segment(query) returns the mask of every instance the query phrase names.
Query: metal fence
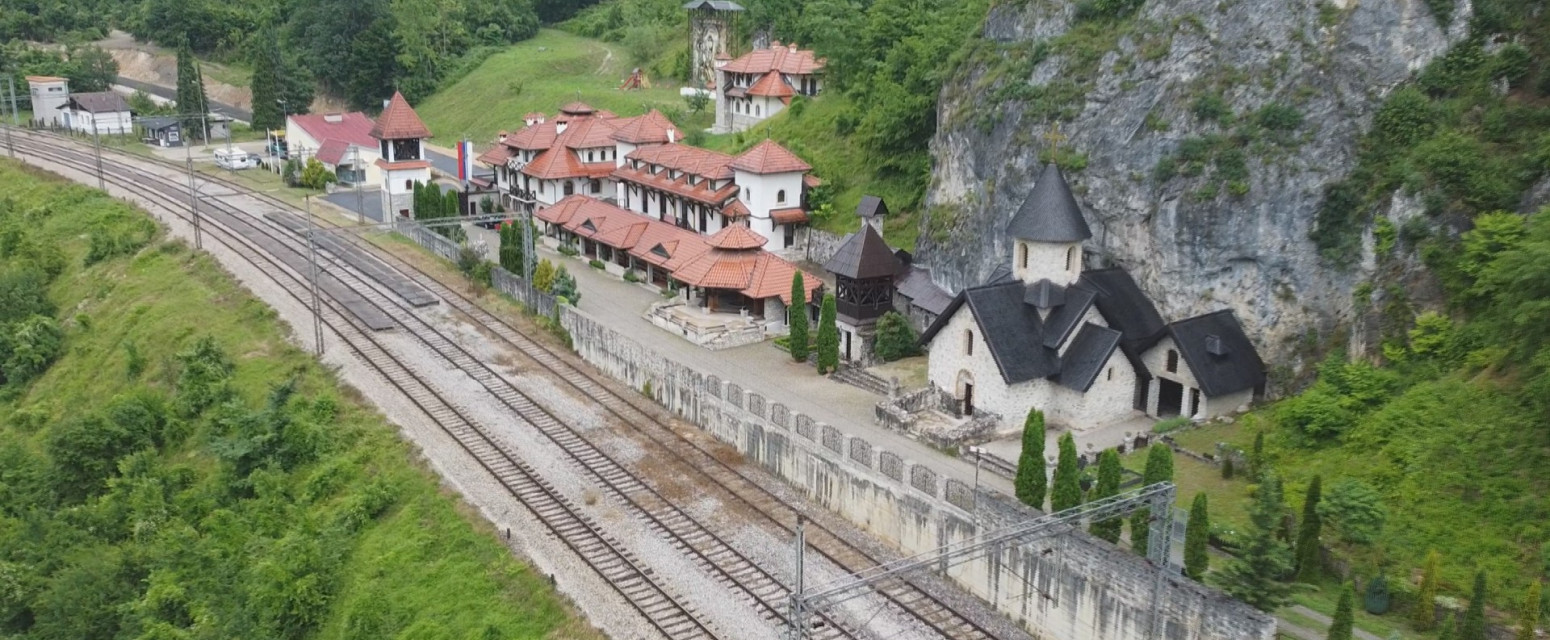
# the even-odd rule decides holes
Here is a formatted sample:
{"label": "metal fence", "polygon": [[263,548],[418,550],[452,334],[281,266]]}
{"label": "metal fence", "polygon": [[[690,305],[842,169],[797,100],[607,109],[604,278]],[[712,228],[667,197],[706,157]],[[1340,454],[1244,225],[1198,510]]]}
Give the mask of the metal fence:
{"label": "metal fence", "polygon": [[[495,288],[528,307],[536,313],[548,316],[555,312],[557,302],[554,296],[535,289],[530,289],[524,279],[498,266],[492,268],[492,282]],[[462,246],[412,219],[399,216],[393,218],[396,231],[439,256],[455,263],[458,259]]]}

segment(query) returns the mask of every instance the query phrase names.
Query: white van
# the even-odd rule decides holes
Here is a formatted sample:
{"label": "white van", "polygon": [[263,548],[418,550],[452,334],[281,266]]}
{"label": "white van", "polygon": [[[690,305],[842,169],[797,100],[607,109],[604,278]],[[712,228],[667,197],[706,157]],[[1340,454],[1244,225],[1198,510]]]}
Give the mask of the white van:
{"label": "white van", "polygon": [[214,151],[216,163],[220,168],[232,170],[242,170],[257,167],[257,160],[252,154],[237,148],[227,149],[222,148]]}

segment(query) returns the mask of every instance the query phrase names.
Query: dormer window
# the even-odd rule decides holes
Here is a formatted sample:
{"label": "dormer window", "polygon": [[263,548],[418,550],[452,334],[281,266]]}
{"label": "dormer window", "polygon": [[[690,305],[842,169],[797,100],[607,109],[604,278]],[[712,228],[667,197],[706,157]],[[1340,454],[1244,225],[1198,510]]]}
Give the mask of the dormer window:
{"label": "dormer window", "polygon": [[595,152],[591,151],[587,151],[587,162],[591,163],[595,161],[595,157],[594,156]]}

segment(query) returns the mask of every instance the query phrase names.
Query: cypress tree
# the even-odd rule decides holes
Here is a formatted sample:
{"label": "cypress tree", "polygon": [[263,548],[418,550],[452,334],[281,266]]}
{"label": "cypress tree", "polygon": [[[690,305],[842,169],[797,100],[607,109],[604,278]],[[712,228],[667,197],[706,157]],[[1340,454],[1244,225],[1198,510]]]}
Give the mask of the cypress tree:
{"label": "cypress tree", "polygon": [[1210,526],[1207,494],[1200,492],[1194,497],[1186,530],[1184,556],[1185,574],[1198,581],[1202,579],[1209,567],[1209,555],[1207,546],[1209,541]]}
{"label": "cypress tree", "polygon": [[1070,433],[1064,433],[1059,440],[1059,458],[1054,476],[1051,500],[1051,512],[1058,512],[1079,506],[1082,500],[1080,487],[1077,451],[1074,439]]}
{"label": "cypress tree", "polygon": [[[1149,485],[1161,482],[1171,482],[1173,478],[1173,465],[1171,449],[1165,445],[1155,444],[1149,447],[1147,460],[1143,475],[1143,485]],[[1149,508],[1137,511],[1130,519],[1132,548],[1138,555],[1147,555],[1148,551],[1151,516]]]}
{"label": "cypress tree", "polygon": [[1440,554],[1434,549],[1429,551],[1424,560],[1422,577],[1418,590],[1416,605],[1412,611],[1413,623],[1416,628],[1423,631],[1433,629],[1436,625],[1436,614],[1435,603],[1439,586]]}
{"label": "cypress tree", "polygon": [[1348,585],[1343,585],[1339,601],[1327,635],[1327,640],[1351,640],[1353,631],[1354,617],[1353,605],[1354,595],[1352,587]]}
{"label": "cypress tree", "polygon": [[275,61],[277,52],[270,43],[276,42],[272,34],[266,31],[266,37],[260,37],[256,54],[251,62],[253,71],[250,82],[250,88],[252,95],[252,128],[260,131],[282,127],[283,114],[279,102],[279,81]]}
{"label": "cypress tree", "polygon": [[1044,456],[1046,437],[1046,428],[1043,412],[1031,407],[1025,419],[1021,450],[1014,485],[1016,496],[1024,504],[1039,509],[1043,509],[1048,486],[1047,470]]}
{"label": "cypress tree", "polygon": [[816,342],[818,363],[817,361],[818,374],[825,374],[837,370],[839,338],[836,322],[836,299],[832,293],[826,295],[821,306],[820,321]]}
{"label": "cypress tree", "polygon": [[[1097,483],[1092,497],[1094,501],[1117,495],[1119,491],[1121,468],[1118,453],[1111,448],[1100,453]],[[1093,523],[1090,530],[1093,535],[1112,543],[1117,543],[1121,536],[1124,521],[1118,516]]]}
{"label": "cypress tree", "polygon": [[1264,433],[1259,431],[1256,435],[1253,445],[1250,460],[1250,470],[1251,478],[1256,478],[1265,471],[1264,446]]}
{"label": "cypress tree", "polygon": [[1487,592],[1486,587],[1486,576],[1484,571],[1479,571],[1476,575],[1471,600],[1459,626],[1458,640],[1487,640],[1484,609]]}
{"label": "cypress tree", "polygon": [[185,138],[196,138],[203,141],[207,132],[202,131],[203,119],[196,116],[208,111],[204,88],[200,81],[197,62],[186,40],[177,49],[176,101],[179,114],[194,114],[196,117],[185,117],[183,123]]}
{"label": "cypress tree", "polygon": [[1236,557],[1222,570],[1217,573],[1219,585],[1229,594],[1263,611],[1273,611],[1286,603],[1291,592],[1291,585],[1280,582],[1279,578],[1287,574],[1291,566],[1291,554],[1285,543],[1276,538],[1275,531],[1285,510],[1278,478],[1272,473],[1266,472],[1262,477],[1250,510],[1251,526],[1235,549]]}
{"label": "cypress tree", "polygon": [[791,293],[791,305],[787,308],[789,331],[789,351],[793,361],[801,363],[807,360],[809,348],[808,316],[807,297],[805,287],[803,271],[797,270],[793,277]]}
{"label": "cypress tree", "polygon": [[1439,631],[1438,640],[1455,640],[1457,637],[1457,625],[1453,613],[1449,612],[1445,618]]}
{"label": "cypress tree", "polygon": [[1235,472],[1233,458],[1229,456],[1224,457],[1221,469],[1221,477],[1225,480],[1231,480],[1234,476]]}
{"label": "cypress tree", "polygon": [[1528,587],[1523,606],[1519,619],[1519,628],[1515,640],[1535,640],[1535,630],[1537,626],[1541,609],[1541,582],[1535,579]]}
{"label": "cypress tree", "polygon": [[1296,558],[1296,580],[1300,582],[1311,583],[1316,581],[1320,573],[1320,547],[1321,519],[1317,509],[1321,496],[1321,478],[1316,474],[1308,486],[1305,496],[1295,550]]}

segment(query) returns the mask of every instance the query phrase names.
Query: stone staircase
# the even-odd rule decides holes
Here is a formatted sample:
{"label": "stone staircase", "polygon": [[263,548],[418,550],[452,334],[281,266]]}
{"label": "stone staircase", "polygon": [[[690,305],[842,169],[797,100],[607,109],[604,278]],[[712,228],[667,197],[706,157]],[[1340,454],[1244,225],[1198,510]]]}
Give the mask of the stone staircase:
{"label": "stone staircase", "polygon": [[888,397],[889,383],[881,378],[863,369],[846,367],[842,366],[839,371],[833,374],[832,378],[880,396]]}

